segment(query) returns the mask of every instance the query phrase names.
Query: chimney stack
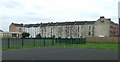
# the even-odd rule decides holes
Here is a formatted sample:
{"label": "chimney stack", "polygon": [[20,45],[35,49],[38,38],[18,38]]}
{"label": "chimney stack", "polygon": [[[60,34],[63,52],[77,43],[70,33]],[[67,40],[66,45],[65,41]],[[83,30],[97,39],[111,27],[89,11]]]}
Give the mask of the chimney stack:
{"label": "chimney stack", "polygon": [[111,18],[107,18],[109,19],[105,19],[111,21]]}
{"label": "chimney stack", "polygon": [[100,18],[104,18],[104,16],[100,16]]}
{"label": "chimney stack", "polygon": [[42,22],[41,23],[42,25]]}

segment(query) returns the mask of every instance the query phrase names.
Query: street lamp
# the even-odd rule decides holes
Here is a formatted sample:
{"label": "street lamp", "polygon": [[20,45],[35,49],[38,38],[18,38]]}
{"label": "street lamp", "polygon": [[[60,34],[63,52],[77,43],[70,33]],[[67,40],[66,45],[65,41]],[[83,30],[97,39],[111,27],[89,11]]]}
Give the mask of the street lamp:
{"label": "street lamp", "polygon": [[119,26],[119,38],[120,36],[120,0],[118,3],[118,14]]}

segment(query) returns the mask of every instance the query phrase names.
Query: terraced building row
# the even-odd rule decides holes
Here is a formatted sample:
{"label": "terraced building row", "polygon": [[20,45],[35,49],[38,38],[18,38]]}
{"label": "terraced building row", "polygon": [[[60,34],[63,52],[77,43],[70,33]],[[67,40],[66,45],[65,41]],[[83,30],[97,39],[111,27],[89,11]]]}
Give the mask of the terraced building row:
{"label": "terraced building row", "polygon": [[44,23],[30,24],[26,24],[12,23],[9,27],[9,32],[22,32],[20,33],[25,32],[30,33],[30,37],[34,37],[38,34],[39,34],[43,37],[50,37],[55,36],[57,38],[61,37],[62,38],[80,38],[81,36],[86,37],[102,37],[100,36],[105,37],[117,37],[118,35],[118,30],[119,26],[118,28],[119,25],[116,23],[115,23],[108,18],[108,19],[103,16],[102,16],[96,21],[83,21],[67,22],[59,22],[53,23],[55,22],[48,23]]}

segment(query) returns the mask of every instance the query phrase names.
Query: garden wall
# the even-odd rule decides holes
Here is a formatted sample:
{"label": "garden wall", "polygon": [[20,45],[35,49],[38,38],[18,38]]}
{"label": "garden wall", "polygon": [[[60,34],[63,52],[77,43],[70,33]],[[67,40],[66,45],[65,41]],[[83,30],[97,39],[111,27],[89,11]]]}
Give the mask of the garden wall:
{"label": "garden wall", "polygon": [[118,37],[86,37],[86,42],[115,42],[115,43],[118,42],[118,40],[119,40],[120,43],[120,40],[119,40],[120,38],[118,39]]}

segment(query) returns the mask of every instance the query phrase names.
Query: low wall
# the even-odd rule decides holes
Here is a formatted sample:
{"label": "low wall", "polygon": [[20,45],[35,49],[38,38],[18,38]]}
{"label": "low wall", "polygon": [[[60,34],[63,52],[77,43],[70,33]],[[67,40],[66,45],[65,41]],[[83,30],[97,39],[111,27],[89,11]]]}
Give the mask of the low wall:
{"label": "low wall", "polygon": [[118,41],[120,38],[119,39],[117,39],[119,38],[117,37],[86,37],[86,42],[116,42],[114,43],[118,42]]}

